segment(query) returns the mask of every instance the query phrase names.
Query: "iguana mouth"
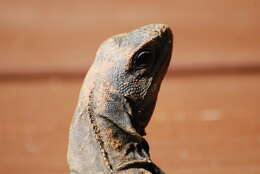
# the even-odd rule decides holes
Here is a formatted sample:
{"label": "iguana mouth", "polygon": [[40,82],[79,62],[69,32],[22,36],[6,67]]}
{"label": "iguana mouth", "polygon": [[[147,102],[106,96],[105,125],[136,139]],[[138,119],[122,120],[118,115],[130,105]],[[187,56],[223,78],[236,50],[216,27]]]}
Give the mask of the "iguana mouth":
{"label": "iguana mouth", "polygon": [[160,44],[158,44],[157,49],[157,51],[156,51],[159,55],[156,56],[160,57],[157,64],[156,71],[154,75],[155,75],[155,77],[161,76],[161,78],[163,78],[168,68],[170,62],[172,50],[172,38],[173,38],[171,30],[168,27],[161,36],[160,39],[162,40]]}

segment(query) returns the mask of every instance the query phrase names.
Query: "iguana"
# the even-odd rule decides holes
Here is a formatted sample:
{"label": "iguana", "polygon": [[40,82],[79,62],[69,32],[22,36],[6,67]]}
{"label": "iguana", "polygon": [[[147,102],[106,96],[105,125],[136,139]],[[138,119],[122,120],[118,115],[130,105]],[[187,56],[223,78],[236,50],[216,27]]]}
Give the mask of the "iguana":
{"label": "iguana", "polygon": [[150,159],[148,142],[144,139],[145,129],[153,112],[162,80],[167,70],[171,57],[173,37],[171,30],[168,26],[161,24],[150,24],[127,33],[116,35],[103,42],[97,52],[96,57],[86,76],[81,90],[77,107],[71,123],[68,150],[68,162],[71,174],[161,174],[164,172],[156,166]]}

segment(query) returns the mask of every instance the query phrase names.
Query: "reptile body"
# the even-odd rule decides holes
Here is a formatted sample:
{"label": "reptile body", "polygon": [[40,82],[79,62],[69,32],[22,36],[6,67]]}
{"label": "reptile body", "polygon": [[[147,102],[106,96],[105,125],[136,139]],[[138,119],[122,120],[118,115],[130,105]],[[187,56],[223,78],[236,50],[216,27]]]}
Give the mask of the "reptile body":
{"label": "reptile body", "polygon": [[71,125],[70,131],[68,153],[68,161],[71,174],[160,174],[164,173],[150,159],[148,142],[144,139],[145,129],[153,112],[162,80],[167,70],[170,61],[172,49],[172,32],[166,25],[160,24],[150,24],[128,33],[116,35],[103,42],[97,52],[95,60],[88,72],[86,76],[80,93],[79,100]]}

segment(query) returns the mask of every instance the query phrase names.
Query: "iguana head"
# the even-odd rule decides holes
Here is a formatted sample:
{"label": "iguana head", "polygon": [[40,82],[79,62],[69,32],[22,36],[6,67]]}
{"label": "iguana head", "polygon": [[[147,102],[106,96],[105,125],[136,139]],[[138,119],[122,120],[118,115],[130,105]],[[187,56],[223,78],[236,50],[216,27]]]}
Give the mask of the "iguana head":
{"label": "iguana head", "polygon": [[116,35],[103,42],[98,51],[95,61],[93,65],[100,81],[104,81],[115,88],[122,96],[124,96],[131,106],[131,121],[136,129],[141,135],[145,134],[144,130],[150,119],[154,109],[161,82],[167,70],[170,61],[172,49],[172,42],[173,38],[171,30],[168,26],[161,24],[151,24],[142,27],[131,32],[122,34]]}

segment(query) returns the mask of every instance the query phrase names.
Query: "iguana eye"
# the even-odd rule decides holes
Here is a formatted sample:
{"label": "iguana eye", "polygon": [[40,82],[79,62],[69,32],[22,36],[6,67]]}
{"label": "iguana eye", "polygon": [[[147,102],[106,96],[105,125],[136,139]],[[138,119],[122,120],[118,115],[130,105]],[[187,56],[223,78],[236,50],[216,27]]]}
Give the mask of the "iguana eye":
{"label": "iguana eye", "polygon": [[135,68],[138,69],[149,68],[153,66],[155,60],[153,52],[150,50],[144,50],[140,52],[135,56],[134,63]]}

